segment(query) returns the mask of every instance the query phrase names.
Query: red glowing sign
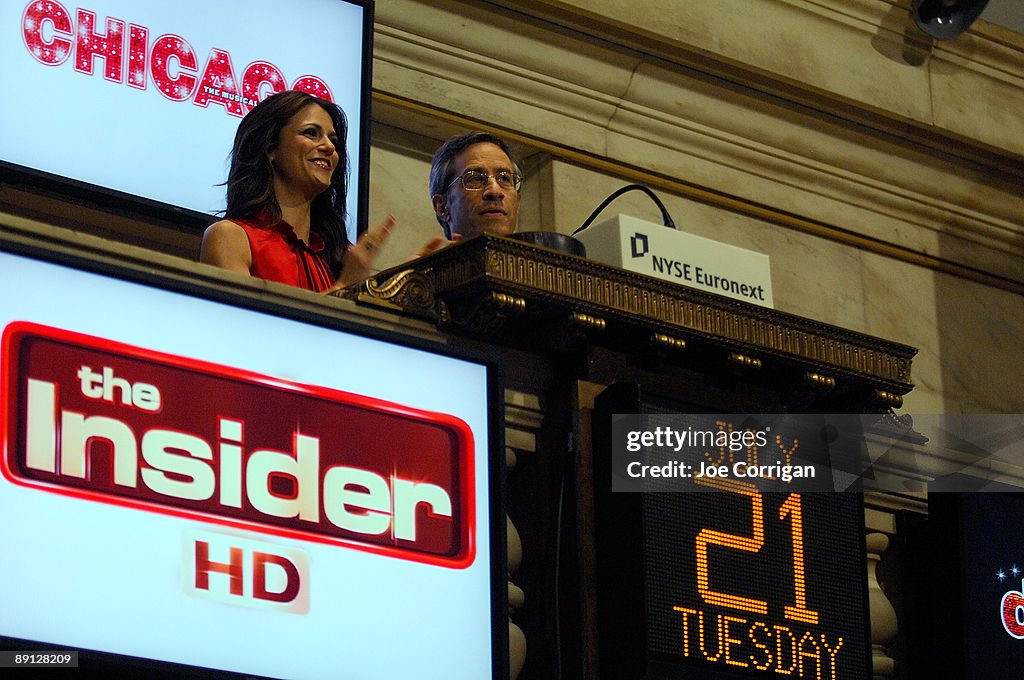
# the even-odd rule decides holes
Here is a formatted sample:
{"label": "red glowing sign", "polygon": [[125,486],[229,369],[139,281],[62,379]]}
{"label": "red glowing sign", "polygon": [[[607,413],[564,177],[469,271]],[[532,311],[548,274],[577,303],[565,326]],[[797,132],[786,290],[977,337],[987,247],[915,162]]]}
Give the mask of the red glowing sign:
{"label": "red glowing sign", "polygon": [[22,37],[26,48],[35,60],[44,65],[58,67],[73,56],[74,71],[93,77],[97,63],[106,80],[145,90],[149,78],[166,98],[178,102],[191,100],[194,105],[205,108],[212,102],[224,106],[226,113],[241,118],[267,94],[288,89],[301,90],[334,102],[330,88],[322,78],[312,75],[300,75],[289,87],[282,70],[270,62],[257,59],[243,68],[239,79],[228,50],[211,47],[202,69],[196,48],[180,35],[167,33],[150,38],[151,28],[108,16],[102,24],[93,10],[78,8],[73,14],[57,0],[34,0],[25,7],[21,24]]}
{"label": "red glowing sign", "polygon": [[1007,591],[1003,596],[1000,603],[1000,617],[1003,627],[1007,634],[1016,639],[1024,639],[1024,582],[1021,591]]}
{"label": "red glowing sign", "polygon": [[332,389],[307,385],[26,322],[13,322],[3,332],[2,472],[13,483],[56,493],[310,541],[335,544],[391,556],[457,568],[467,567],[474,559],[473,435],[466,424],[457,418]]}

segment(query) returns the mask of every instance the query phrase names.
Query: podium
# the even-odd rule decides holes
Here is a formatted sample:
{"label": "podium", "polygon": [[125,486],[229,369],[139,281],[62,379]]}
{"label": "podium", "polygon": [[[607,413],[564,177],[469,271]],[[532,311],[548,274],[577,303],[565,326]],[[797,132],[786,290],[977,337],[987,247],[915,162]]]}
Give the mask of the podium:
{"label": "podium", "polygon": [[[502,354],[505,367],[509,513],[522,538],[522,563],[512,578],[525,592],[525,603],[512,618],[525,632],[529,650],[521,678],[620,678],[733,677],[721,661],[771,673],[787,671],[780,655],[775,668],[762,657],[736,658],[719,649],[717,657],[688,637],[684,664],[645,655],[649,621],[629,612],[630,601],[638,611],[650,605],[644,580],[633,568],[609,571],[601,565],[671,559],[660,546],[656,555],[629,527],[609,532],[609,481],[594,433],[594,399],[617,382],[634,385],[671,403],[717,413],[812,413],[891,414],[913,386],[910,377],[914,348],[506,238],[483,235],[377,275],[349,296],[366,305],[387,309],[434,324],[443,334],[474,339],[484,350]],[[843,521],[832,529],[860,559],[844,575],[849,602],[865,601],[863,619],[855,606],[844,611],[846,631],[853,631],[864,657],[847,661],[854,670],[843,677],[870,677],[870,632],[867,626],[862,512],[855,496],[853,507],[844,499]],[[830,531],[827,523],[819,525],[807,546],[794,544],[793,561],[820,547]],[[681,607],[689,636],[704,632],[703,612]],[[728,627],[741,619],[725,616],[722,643],[737,653],[742,647]],[[746,631],[768,628],[767,618],[746,617]],[[615,598],[615,612],[608,613],[609,590],[628,592]],[[788,500],[782,516],[804,508]],[[609,550],[609,534],[627,548]],[[802,570],[795,589],[806,587]],[[774,624],[781,641],[783,625]]]}
{"label": "podium", "polygon": [[761,399],[761,409],[784,406],[788,410],[843,413],[881,412],[902,405],[902,396],[912,389],[910,374],[914,348],[650,277],[514,240],[485,234],[372,277],[354,296],[362,302],[381,305],[436,322],[440,329],[542,354],[585,351],[602,348],[627,358],[656,361],[709,376],[733,374],[738,381],[774,393],[776,401]]}

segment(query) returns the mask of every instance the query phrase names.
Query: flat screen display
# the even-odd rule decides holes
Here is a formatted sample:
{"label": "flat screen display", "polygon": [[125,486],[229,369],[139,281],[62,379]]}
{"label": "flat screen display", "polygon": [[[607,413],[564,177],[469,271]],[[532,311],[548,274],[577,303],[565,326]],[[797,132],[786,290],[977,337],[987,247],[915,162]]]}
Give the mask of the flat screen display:
{"label": "flat screen display", "polygon": [[196,223],[224,208],[224,188],[232,139],[241,117],[269,93],[298,88],[334,101],[345,111],[349,122],[347,144],[350,166],[347,228],[352,239],[363,220],[367,159],[367,122],[372,1],[368,0],[243,0],[155,2],[128,0],[87,0],[79,4],[58,0],[11,0],[0,4],[0,90],[5,93],[0,119],[0,169],[7,176],[64,180],[66,190],[85,190],[101,199],[112,193],[138,210],[154,209]]}
{"label": "flat screen display", "polygon": [[705,678],[766,678],[778,675],[831,680],[867,680],[865,608],[860,532],[862,509],[859,495],[834,493],[762,493],[738,485],[735,493],[655,493],[643,499],[642,521],[645,551],[646,601],[649,651],[679,664],[678,677],[686,677],[686,668],[698,668]]}
{"label": "flat screen display", "polygon": [[503,584],[491,532],[498,525],[491,456],[494,365],[290,319],[0,251],[0,470],[0,547],[0,642],[27,641],[274,678],[490,678],[502,666]]}
{"label": "flat screen display", "polygon": [[[1008,680],[1020,678],[1024,660],[1024,550],[1020,539],[1024,510],[1024,495],[1018,491],[1001,493],[961,492],[930,492],[926,550],[919,547],[917,562],[908,565],[913,587],[907,598],[910,613],[906,627],[910,638],[912,679],[938,677],[944,674],[966,680]],[[964,477],[965,484],[975,480]]]}
{"label": "flat screen display", "polygon": [[[595,476],[601,485],[596,499],[598,576],[602,669],[610,669],[614,677],[635,680],[673,680],[696,677],[718,680],[753,680],[783,676],[819,680],[867,680],[870,676],[870,646],[862,495],[855,493],[764,492],[748,480],[688,477],[676,479],[672,492],[612,492],[606,453],[598,450]],[[623,384],[611,386],[596,400],[595,441],[607,441],[615,413],[665,414],[700,413],[699,405],[647,393],[640,388]],[[719,416],[722,429],[739,432],[745,419]],[[745,445],[743,456],[757,446]]]}

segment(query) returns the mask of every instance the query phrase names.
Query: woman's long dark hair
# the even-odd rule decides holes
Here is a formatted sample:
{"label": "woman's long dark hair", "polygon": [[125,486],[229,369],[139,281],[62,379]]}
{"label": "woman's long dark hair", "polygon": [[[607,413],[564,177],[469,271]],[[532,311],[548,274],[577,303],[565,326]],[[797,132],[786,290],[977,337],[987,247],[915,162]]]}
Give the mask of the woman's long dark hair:
{"label": "woman's long dark hair", "polygon": [[335,277],[340,274],[344,257],[349,241],[345,227],[346,203],[348,180],[348,157],[345,142],[347,135],[347,119],[342,109],[330,101],[299,91],[290,90],[272,95],[257,105],[243,118],[237,130],[230,156],[230,168],[227,181],[227,205],[224,217],[252,219],[265,210],[275,221],[281,219],[281,211],[274,194],[273,175],[269,154],[277,145],[282,129],[293,116],[309,104],[317,104],[326,111],[332,120],[338,140],[339,163],[332,176],[330,186],[313,199],[311,206],[311,230],[317,232],[325,243],[325,254]]}

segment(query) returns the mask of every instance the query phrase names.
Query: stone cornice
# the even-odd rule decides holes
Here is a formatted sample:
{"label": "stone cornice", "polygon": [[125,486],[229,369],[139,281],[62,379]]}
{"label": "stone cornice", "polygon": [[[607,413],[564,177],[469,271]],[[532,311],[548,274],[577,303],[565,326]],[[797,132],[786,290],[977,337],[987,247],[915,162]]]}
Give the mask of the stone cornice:
{"label": "stone cornice", "polygon": [[[481,56],[469,49],[409,33],[401,29],[378,25],[375,36],[375,89],[424,96],[432,104],[444,103],[448,108],[514,128],[519,120],[528,119],[538,128],[553,137],[558,130],[566,144],[593,153],[604,153],[604,130],[619,104],[617,96],[558,78],[556,74],[494,59],[481,60]],[[630,70],[619,74],[623,82],[603,84],[625,88]]]}
{"label": "stone cornice", "polygon": [[[613,0],[497,0],[499,5],[566,27],[572,27],[642,54],[720,77],[797,102],[801,102],[892,133],[907,131],[907,123],[934,124],[925,69],[921,69],[933,54],[967,68],[998,73],[1011,89],[1024,89],[1024,36],[980,20],[965,34],[952,41],[936,41],[918,30],[911,19],[908,0],[849,0],[839,3],[816,0],[756,0],[756,11],[749,11],[749,0],[723,0],[713,5],[697,0],[681,0],[671,7],[659,6],[649,12],[631,11]],[[770,49],[778,35],[791,50],[803,50],[804,59],[794,60],[791,52]],[[817,70],[801,70],[801,62],[817,63]],[[766,16],[771,16],[771,29],[766,31],[763,24]],[[835,52],[850,48],[858,51],[849,55]],[[1005,141],[992,148],[996,153],[1005,148]],[[913,131],[917,141],[924,141],[921,131]],[[945,132],[960,136],[961,132],[952,127]],[[1017,119],[1018,129],[1024,129],[1024,120]],[[1017,163],[1024,147],[1016,149]]]}

